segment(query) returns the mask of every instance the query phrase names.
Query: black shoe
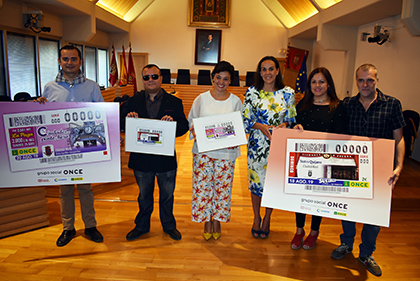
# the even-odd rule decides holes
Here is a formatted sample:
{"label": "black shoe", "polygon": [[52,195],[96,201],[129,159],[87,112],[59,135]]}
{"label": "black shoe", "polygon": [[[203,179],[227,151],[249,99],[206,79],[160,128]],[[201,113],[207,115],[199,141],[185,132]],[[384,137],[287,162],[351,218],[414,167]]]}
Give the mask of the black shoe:
{"label": "black shoe", "polygon": [[169,234],[170,238],[172,238],[174,240],[181,240],[182,236],[180,232],[175,228],[175,229],[164,231],[165,233]]}
{"label": "black shoe", "polygon": [[96,227],[91,227],[93,228],[86,228],[84,232],[90,239],[91,240],[98,243],[103,241],[103,237],[99,231],[98,231]]}
{"label": "black shoe", "polygon": [[350,254],[352,252],[352,248],[345,243],[343,243],[332,252],[331,257],[338,260],[338,259],[342,259],[345,255]]}
{"label": "black shoe", "polygon": [[135,228],[129,232],[126,236],[126,238],[129,242],[130,241],[137,239],[141,236],[149,232],[150,231],[141,231]]}
{"label": "black shoe", "polygon": [[372,256],[368,256],[364,257],[359,257],[359,261],[363,264],[364,264],[368,271],[374,275],[374,276],[378,276],[378,277],[382,275],[382,273],[381,269]]}
{"label": "black shoe", "polygon": [[74,229],[72,230],[64,230],[60,236],[59,237],[56,243],[57,246],[60,247],[67,245],[72,239],[75,235],[76,234],[76,230]]}

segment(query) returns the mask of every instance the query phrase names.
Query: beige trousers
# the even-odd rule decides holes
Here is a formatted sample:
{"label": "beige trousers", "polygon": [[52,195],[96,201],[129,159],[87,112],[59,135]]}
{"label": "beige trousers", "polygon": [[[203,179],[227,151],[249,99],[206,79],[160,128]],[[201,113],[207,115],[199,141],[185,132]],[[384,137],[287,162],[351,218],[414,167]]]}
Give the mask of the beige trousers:
{"label": "beige trousers", "polygon": [[[60,188],[60,200],[61,214],[63,226],[63,230],[70,230],[74,229],[75,215],[75,206],[74,191],[75,185],[61,185]],[[77,187],[79,193],[79,197],[81,208],[82,218],[86,228],[96,227],[95,211],[94,206],[94,195],[90,184],[78,184]]]}

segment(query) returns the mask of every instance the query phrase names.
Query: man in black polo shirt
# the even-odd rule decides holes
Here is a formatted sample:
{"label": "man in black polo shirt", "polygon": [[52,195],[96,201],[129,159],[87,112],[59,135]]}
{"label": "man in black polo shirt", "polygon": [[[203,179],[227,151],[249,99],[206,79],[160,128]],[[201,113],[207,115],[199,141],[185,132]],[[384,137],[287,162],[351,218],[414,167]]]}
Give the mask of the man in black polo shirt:
{"label": "man in black polo shirt", "polygon": [[[398,99],[384,94],[377,88],[378,78],[376,66],[369,64],[363,64],[356,70],[356,81],[359,92],[357,96],[344,99],[343,104],[347,112],[348,120],[347,127],[347,133],[351,135],[391,139],[395,139],[395,168],[389,179],[389,184],[395,185],[400,175],[402,169],[404,157],[404,149],[403,128],[405,124],[402,113],[401,103]],[[380,226],[364,224],[361,236],[362,242],[359,246],[359,259],[373,275],[378,276],[382,275],[381,269],[374,259],[372,255],[376,248],[376,240],[380,230]],[[355,222],[342,221],[343,233],[340,235],[341,245],[332,252],[331,256],[336,259],[340,259],[352,252],[353,245],[356,232]]]}

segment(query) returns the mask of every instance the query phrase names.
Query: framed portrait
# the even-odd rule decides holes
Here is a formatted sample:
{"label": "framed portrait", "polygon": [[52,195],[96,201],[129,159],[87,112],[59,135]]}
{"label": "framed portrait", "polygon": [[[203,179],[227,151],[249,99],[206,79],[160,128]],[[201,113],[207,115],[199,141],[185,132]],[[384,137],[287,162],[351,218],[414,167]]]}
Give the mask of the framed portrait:
{"label": "framed portrait", "polygon": [[200,29],[196,29],[195,57],[195,65],[216,65],[220,61],[221,43],[221,30]]}
{"label": "framed portrait", "polygon": [[230,0],[189,0],[189,4],[188,23],[189,26],[210,27],[220,28],[221,27],[230,27]]}

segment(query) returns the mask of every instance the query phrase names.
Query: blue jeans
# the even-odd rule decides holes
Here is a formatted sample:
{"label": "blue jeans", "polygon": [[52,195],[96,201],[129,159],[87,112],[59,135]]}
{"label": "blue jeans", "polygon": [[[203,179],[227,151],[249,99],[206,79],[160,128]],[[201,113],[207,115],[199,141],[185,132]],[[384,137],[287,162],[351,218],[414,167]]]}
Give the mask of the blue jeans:
{"label": "blue jeans", "polygon": [[150,231],[150,220],[154,207],[154,198],[153,194],[154,192],[155,178],[156,176],[159,188],[159,213],[162,226],[164,231],[172,230],[176,228],[176,222],[173,213],[174,194],[176,175],[177,169],[159,173],[151,172],[142,172],[134,169],[134,174],[140,191],[138,198],[139,211],[135,219],[136,229],[143,231]]}
{"label": "blue jeans", "polygon": [[[364,224],[361,236],[362,243],[359,246],[360,251],[358,256],[363,257],[371,255],[376,249],[376,240],[380,230],[380,226],[371,225],[367,224]],[[353,248],[355,233],[356,235],[356,226],[355,222],[343,221],[342,222],[343,233],[340,236],[341,243],[345,243],[352,248]]]}

